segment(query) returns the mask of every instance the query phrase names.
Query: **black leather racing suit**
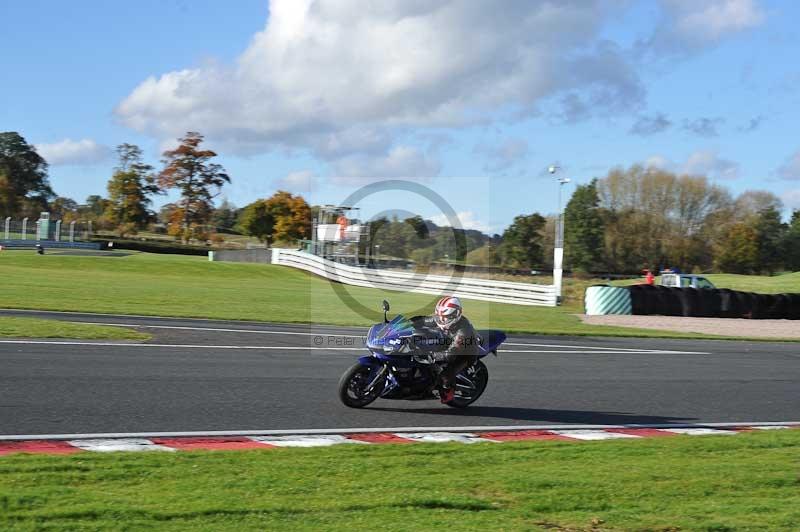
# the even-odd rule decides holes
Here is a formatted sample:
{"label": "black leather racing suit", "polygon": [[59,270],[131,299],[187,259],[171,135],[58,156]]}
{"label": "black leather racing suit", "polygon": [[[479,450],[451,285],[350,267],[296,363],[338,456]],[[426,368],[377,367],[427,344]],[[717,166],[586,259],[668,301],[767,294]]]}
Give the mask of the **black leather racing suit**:
{"label": "black leather racing suit", "polygon": [[[457,374],[473,362],[479,352],[478,345],[478,336],[472,325],[466,317],[462,316],[458,321],[446,330],[439,329],[444,334],[444,349],[436,353],[435,359],[438,364],[447,364],[440,376],[440,381],[443,388],[454,387]],[[434,317],[425,317],[424,325],[431,328],[438,327]]]}

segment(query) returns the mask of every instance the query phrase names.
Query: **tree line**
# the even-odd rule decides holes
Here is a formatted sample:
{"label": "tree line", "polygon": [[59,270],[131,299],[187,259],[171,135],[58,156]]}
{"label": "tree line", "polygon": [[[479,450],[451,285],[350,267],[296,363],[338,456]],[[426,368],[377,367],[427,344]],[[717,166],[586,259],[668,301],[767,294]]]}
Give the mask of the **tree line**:
{"label": "tree line", "polygon": [[734,273],[772,273],[783,270],[800,270],[800,211],[795,209],[788,224],[782,221],[783,204],[777,196],[767,191],[751,190],[735,196],[726,188],[710,182],[705,176],[678,175],[665,170],[635,166],[614,169],[605,177],[577,187],[565,210],[565,267],[584,272],[636,272],[646,269],[655,270],[666,267],[678,267],[684,271],[716,271]]}
{"label": "tree line", "polygon": [[[682,175],[660,169],[635,165],[628,168],[615,168],[604,177],[576,187],[564,211],[564,265],[566,269],[584,273],[641,273],[645,268],[654,271],[670,267],[692,272],[714,271],[745,274],[800,270],[800,210],[795,210],[787,224],[782,221],[783,204],[777,196],[767,191],[751,190],[735,195],[725,187],[711,182],[704,176]],[[557,217],[534,213],[515,217],[503,233],[490,236],[478,232],[441,228],[420,219],[382,220],[373,240],[392,254],[424,263],[445,259],[474,265],[546,270],[551,269]]]}
{"label": "tree line", "polygon": [[[800,210],[794,211],[788,224],[782,221],[783,206],[779,198],[768,191],[747,191],[737,196],[703,176],[681,175],[664,170],[636,165],[611,170],[606,176],[576,187],[565,209],[565,269],[581,272],[638,273],[642,270],[678,267],[685,271],[716,271],[736,273],[770,273],[782,270],[800,270]],[[245,234],[268,244],[294,245],[298,239],[308,239],[320,207],[308,204],[302,196],[280,191],[239,208],[224,200],[216,207],[213,201],[231,179],[223,167],[213,161],[217,153],[203,147],[204,136],[191,131],[178,140],[178,147],[164,152],[159,171],[144,161],[140,147],[125,143],[116,147],[117,163],[107,185],[108,196],[90,195],[83,204],[54,193],[48,179],[48,164],[18,132],[0,133],[0,216],[37,217],[42,210],[63,221],[89,220],[124,237],[145,229],[161,231],[185,241],[223,241],[226,234]],[[363,254],[370,245],[370,253],[409,259],[425,265],[441,260],[477,265],[532,269],[551,269],[556,217],[533,213],[516,216],[503,233],[487,235],[479,231],[441,227],[420,217],[371,220],[368,241],[361,244]],[[176,190],[180,199],[161,207],[157,213],[151,209],[154,197]]]}
{"label": "tree line", "polygon": [[98,228],[113,229],[123,236],[133,234],[159,221],[159,217],[150,209],[154,196],[164,195],[175,189],[179,194],[181,199],[162,208],[161,213],[167,213],[167,219],[161,219],[166,232],[183,241],[208,239],[208,226],[215,210],[213,200],[220,192],[223,185],[232,181],[223,167],[211,161],[217,154],[213,151],[201,148],[204,137],[196,132],[187,132],[179,141],[177,148],[162,153],[162,168],[158,171],[144,161],[142,151],[137,145],[125,143],[116,147],[118,162],[107,184],[108,198],[91,194],[82,205],[70,198],[56,195],[49,182],[48,164],[18,132],[0,132],[0,216],[37,218],[42,211],[49,211],[54,218],[68,222],[76,220],[94,221]]}

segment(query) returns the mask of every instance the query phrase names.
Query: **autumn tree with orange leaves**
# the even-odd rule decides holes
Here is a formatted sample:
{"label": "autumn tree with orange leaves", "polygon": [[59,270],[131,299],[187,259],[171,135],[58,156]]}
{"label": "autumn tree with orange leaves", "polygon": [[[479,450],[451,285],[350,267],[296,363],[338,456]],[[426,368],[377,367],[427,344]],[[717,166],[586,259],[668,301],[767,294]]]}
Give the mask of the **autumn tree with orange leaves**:
{"label": "autumn tree with orange leaves", "polygon": [[218,195],[223,185],[231,181],[229,176],[221,165],[209,161],[218,155],[214,151],[199,149],[205,137],[197,132],[187,132],[185,136],[179,139],[180,144],[176,149],[163,152],[163,161],[165,166],[158,175],[158,184],[162,190],[179,189],[182,198],[177,202],[177,208],[170,218],[169,233],[175,236],[179,236],[185,241],[195,238],[202,239],[207,238],[205,227],[208,223],[213,212],[212,199]]}
{"label": "autumn tree with orange leaves", "polygon": [[239,227],[245,234],[256,237],[261,241],[271,245],[275,242],[292,243],[299,239],[309,238],[311,230],[311,211],[309,206],[302,196],[283,191],[278,191],[270,198],[258,200],[246,206],[242,211],[239,221]]}

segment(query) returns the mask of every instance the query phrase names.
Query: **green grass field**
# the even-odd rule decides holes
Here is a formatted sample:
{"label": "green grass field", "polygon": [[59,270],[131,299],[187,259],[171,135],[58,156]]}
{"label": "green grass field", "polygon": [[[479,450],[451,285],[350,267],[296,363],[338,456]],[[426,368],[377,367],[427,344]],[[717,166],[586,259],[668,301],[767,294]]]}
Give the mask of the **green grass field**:
{"label": "green grass field", "polygon": [[[438,297],[338,285],[297,270],[271,265],[211,262],[202,257],[137,253],[124,257],[89,257],[62,255],[37,255],[31,251],[5,251],[0,254],[0,276],[3,280],[1,307],[9,308],[131,314],[347,325],[368,325],[383,318],[378,309],[383,298],[390,299],[394,312],[410,315],[430,312]],[[699,338],[699,335],[584,325],[574,314],[581,311],[576,305],[557,308],[532,307],[468,301],[466,311],[472,322],[482,328],[496,327],[511,332],[525,332],[537,334]],[[350,306],[358,304],[374,313],[364,317]],[[342,299],[336,290],[345,292]]]}
{"label": "green grass field", "polygon": [[91,339],[126,340],[136,340],[141,341],[149,339],[150,335],[132,330],[127,328],[74,323],[55,320],[9,317],[0,317],[0,337],[33,338]]}
{"label": "green grass field", "polygon": [[765,276],[738,275],[732,274],[713,274],[706,276],[719,288],[728,288],[737,290],[771,294],[774,293],[796,293],[800,292],[800,272],[793,272],[769,277]]}
{"label": "green grass field", "polygon": [[[768,294],[783,293],[800,293],[800,272],[794,272],[771,276],[742,275],[730,274],[714,274],[702,275],[708,279],[718,288],[727,288],[742,291]],[[641,280],[627,280],[611,283],[615,285],[622,286],[644,282]],[[656,277],[656,283],[660,282],[660,277]]]}
{"label": "green grass field", "polygon": [[69,456],[10,455],[0,458],[0,528],[7,530],[320,530],[670,530],[798,530],[800,522],[800,429],[728,436],[679,436],[633,441],[583,442],[531,442],[471,444],[421,444],[218,452],[84,454]]}

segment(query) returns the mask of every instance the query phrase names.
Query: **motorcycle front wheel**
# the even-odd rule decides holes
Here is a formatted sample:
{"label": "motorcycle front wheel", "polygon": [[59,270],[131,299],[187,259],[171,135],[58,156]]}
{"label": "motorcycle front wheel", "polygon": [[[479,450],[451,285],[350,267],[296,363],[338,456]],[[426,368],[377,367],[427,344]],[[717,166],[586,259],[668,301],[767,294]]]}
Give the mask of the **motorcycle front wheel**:
{"label": "motorcycle front wheel", "polygon": [[476,401],[484,392],[488,383],[488,369],[482,361],[478,360],[457,374],[456,380],[456,386],[454,398],[446,405],[456,408],[464,408]]}
{"label": "motorcycle front wheel", "polygon": [[365,390],[370,383],[370,368],[357,363],[348,369],[341,377],[338,386],[339,398],[344,405],[353,408],[361,408],[371,403],[381,395],[385,382],[383,379],[375,385],[371,391]]}

